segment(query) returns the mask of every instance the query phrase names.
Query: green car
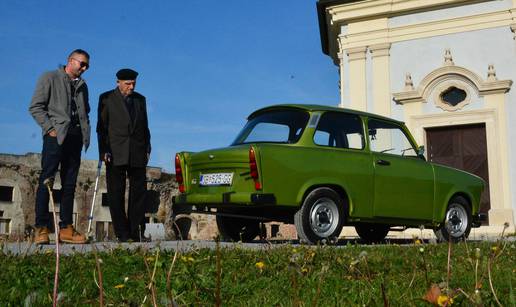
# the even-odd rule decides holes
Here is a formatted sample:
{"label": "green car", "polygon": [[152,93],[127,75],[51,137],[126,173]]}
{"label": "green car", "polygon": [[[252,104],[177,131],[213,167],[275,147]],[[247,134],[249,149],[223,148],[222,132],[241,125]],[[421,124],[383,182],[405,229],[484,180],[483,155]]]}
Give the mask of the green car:
{"label": "green car", "polygon": [[[174,198],[173,208],[174,214],[195,213],[215,214],[218,229],[222,237],[229,240],[247,242],[262,234],[261,223],[275,221],[294,224],[300,240],[311,244],[336,242],[343,226],[354,226],[361,239],[367,242],[383,241],[391,227],[423,227],[433,229],[438,239],[456,241],[466,238],[472,227],[479,227],[482,217],[479,213],[479,202],[485,183],[481,178],[463,171],[427,162],[423,154],[423,147],[419,147],[403,122],[368,113],[319,105],[276,105],[257,110],[250,115],[247,123],[230,146],[195,153],[182,151],[175,156],[176,179],[181,193]],[[184,236],[186,229],[178,227],[180,234]]]}

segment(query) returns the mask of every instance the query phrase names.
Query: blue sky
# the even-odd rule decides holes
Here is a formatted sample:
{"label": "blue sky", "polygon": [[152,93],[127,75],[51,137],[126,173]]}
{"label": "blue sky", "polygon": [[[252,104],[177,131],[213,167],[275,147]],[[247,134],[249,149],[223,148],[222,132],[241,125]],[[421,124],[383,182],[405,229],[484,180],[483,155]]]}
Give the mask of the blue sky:
{"label": "blue sky", "polygon": [[[259,107],[281,103],[311,103],[338,105],[338,72],[331,59],[321,52],[315,0],[271,0],[249,1],[224,0],[88,1],[0,1],[0,8],[0,152],[18,154],[41,151],[41,131],[27,111],[37,78],[45,71],[52,70],[65,63],[68,52],[79,47],[86,50],[91,54],[91,68],[83,75],[90,89],[91,124],[96,127],[98,95],[115,87],[115,72],[122,67],[132,67],[140,73],[136,90],[147,97],[153,151],[150,164],[171,172],[174,153],[180,151],[197,151],[229,145],[244,125],[246,116]],[[96,136],[93,128],[91,146],[83,157],[87,159],[98,159]]]}

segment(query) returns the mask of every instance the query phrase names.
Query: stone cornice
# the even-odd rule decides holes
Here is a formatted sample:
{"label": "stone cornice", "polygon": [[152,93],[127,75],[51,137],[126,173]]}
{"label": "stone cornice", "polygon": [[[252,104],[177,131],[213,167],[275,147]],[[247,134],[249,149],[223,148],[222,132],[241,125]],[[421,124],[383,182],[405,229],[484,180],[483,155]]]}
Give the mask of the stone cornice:
{"label": "stone cornice", "polygon": [[388,17],[406,14],[458,6],[466,4],[485,2],[493,1],[491,0],[411,0],[378,0],[374,1],[364,1],[338,5],[328,8],[327,12],[331,17],[330,19],[332,23],[345,24],[355,21],[375,18],[380,17]]}
{"label": "stone cornice", "polygon": [[396,27],[350,34],[341,34],[339,38],[341,40],[343,48],[351,48],[359,46],[368,46],[376,44],[399,42],[409,40],[436,36],[441,35],[498,27],[507,26],[516,27],[513,20],[512,14],[507,10],[492,12],[468,16],[440,20],[428,22],[417,23]]}
{"label": "stone cornice", "polygon": [[471,110],[463,111],[459,113],[440,113],[430,114],[414,115],[413,118],[418,124],[415,128],[426,127],[436,127],[453,125],[469,123],[479,123],[492,122],[497,120],[496,115],[496,110],[491,108],[476,110]]}
{"label": "stone cornice", "polygon": [[403,15],[461,6],[462,5],[494,1],[493,0],[371,0],[338,4],[325,8],[326,38],[325,52],[333,58],[334,63],[338,63],[339,46],[336,41],[341,40],[340,50],[362,46],[370,46],[375,44],[390,43],[450,34],[498,27],[509,26],[515,33],[516,40],[516,0],[513,0],[512,8],[501,10],[494,12],[407,25],[391,28],[375,28],[367,27],[346,33],[341,33],[341,26]]}

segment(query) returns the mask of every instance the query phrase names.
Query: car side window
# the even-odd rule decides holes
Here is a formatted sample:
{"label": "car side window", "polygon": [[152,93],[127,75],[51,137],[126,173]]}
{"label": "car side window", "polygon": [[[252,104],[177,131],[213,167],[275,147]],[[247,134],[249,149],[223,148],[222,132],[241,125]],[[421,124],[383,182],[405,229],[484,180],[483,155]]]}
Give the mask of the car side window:
{"label": "car side window", "polygon": [[321,146],[351,149],[364,149],[364,142],[362,122],[359,116],[352,114],[333,112],[327,112],[322,115],[317,126],[314,136],[314,143]]}
{"label": "car side window", "polygon": [[373,119],[368,120],[368,128],[370,145],[371,151],[383,153],[387,153],[402,156],[417,157],[417,152],[400,126],[384,121]]}

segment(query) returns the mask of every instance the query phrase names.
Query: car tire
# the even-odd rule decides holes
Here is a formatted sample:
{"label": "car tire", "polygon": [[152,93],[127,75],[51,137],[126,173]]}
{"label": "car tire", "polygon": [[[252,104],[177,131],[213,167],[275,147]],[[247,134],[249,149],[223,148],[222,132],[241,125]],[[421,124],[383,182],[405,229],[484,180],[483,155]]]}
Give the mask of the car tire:
{"label": "car tire", "polygon": [[300,241],[310,244],[325,243],[336,243],[342,229],[345,219],[345,215],[344,204],[341,198],[333,189],[322,187],[313,190],[307,195],[300,209],[294,214],[294,222]]}
{"label": "car tire", "polygon": [[465,240],[469,235],[472,224],[472,219],[471,210],[468,202],[465,198],[458,196],[452,199],[449,204],[446,211],[444,220],[440,227],[434,230],[435,234],[439,242],[445,242],[449,241],[454,242],[459,242]]}
{"label": "car tire", "polygon": [[378,243],[383,241],[387,235],[390,229],[388,225],[381,224],[367,223],[361,223],[354,226],[357,233],[364,242],[369,243]]}
{"label": "car tire", "polygon": [[243,242],[250,242],[254,240],[261,232],[260,227],[260,222],[256,220],[233,217],[222,216],[216,215],[216,221],[217,227],[222,240],[224,241]]}

